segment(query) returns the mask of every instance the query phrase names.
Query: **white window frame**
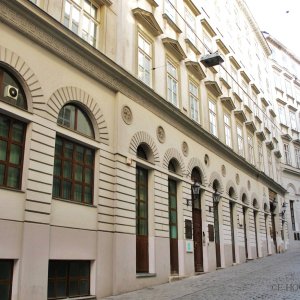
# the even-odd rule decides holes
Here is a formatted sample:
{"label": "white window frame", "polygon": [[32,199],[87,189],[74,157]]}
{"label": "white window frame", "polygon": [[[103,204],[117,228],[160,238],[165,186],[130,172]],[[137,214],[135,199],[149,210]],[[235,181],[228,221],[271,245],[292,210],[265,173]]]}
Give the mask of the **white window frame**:
{"label": "white window frame", "polygon": [[290,118],[291,129],[293,130],[297,130],[297,129],[296,113],[295,112],[290,110],[289,112]]}
{"label": "white window frame", "polygon": [[216,104],[213,100],[209,99],[209,129],[210,133],[217,137],[218,137],[217,128],[217,119],[216,108]]}
{"label": "white window frame", "polygon": [[285,143],[283,143],[284,155],[285,159],[285,163],[288,165],[292,165],[291,160],[290,149],[289,144]]}
{"label": "white window frame", "polygon": [[165,5],[164,10],[165,12],[173,22],[176,22],[176,8],[175,10],[176,4],[176,0],[165,0]]}
{"label": "white window frame", "polygon": [[177,107],[179,106],[178,88],[178,71],[176,66],[169,60],[167,60],[167,100]]}
{"label": "white window frame", "polygon": [[264,160],[263,151],[263,147],[261,142],[259,142],[257,146],[258,148],[258,165],[259,171],[260,169],[263,173],[264,171]]}
{"label": "white window frame", "polygon": [[192,81],[190,79],[189,84],[189,90],[190,108],[190,112],[191,118],[195,121],[199,123],[200,122],[199,117],[199,85],[197,85]]}
{"label": "white window frame", "polygon": [[274,174],[273,170],[273,166],[272,153],[270,149],[267,149],[268,155],[267,154],[268,160],[268,165],[269,177],[273,178]]}
{"label": "white window frame", "polygon": [[[88,0],[64,0],[64,6],[62,23],[73,32],[79,36],[91,45],[96,47],[97,39],[97,34],[99,26],[98,18],[99,12],[99,7],[94,1]],[[90,3],[90,8],[95,8],[95,15],[93,16],[92,14],[85,10],[84,5],[86,1]],[[83,30],[83,22],[84,18],[88,19],[89,24],[88,25],[88,31]],[[68,18],[66,18],[66,12],[67,2],[70,7],[70,13]],[[78,13],[78,24],[76,23],[74,18],[73,18],[75,11]],[[76,31],[72,29],[74,24],[78,26]],[[92,33],[92,28],[91,24],[94,24],[95,28],[94,29],[94,33]],[[85,38],[84,33],[88,33]]]}
{"label": "white window frame", "polygon": [[300,148],[296,147],[295,148],[295,154],[296,168],[300,169]]}
{"label": "white window frame", "polygon": [[280,122],[283,124],[286,124],[286,117],[285,110],[284,106],[280,105],[278,105],[278,110]]}
{"label": "white window frame", "polygon": [[238,123],[237,126],[237,140],[238,150],[238,154],[242,156],[243,158],[244,156],[244,143],[243,134],[243,130],[242,125],[241,127]]}
{"label": "white window frame", "polygon": [[248,156],[249,162],[254,165],[255,165],[254,148],[253,140],[253,136],[249,134],[248,134],[247,138],[248,146]]}
{"label": "white window frame", "polygon": [[293,96],[292,85],[290,81],[286,79],[285,80],[285,86],[286,94],[290,96]]}
{"label": "white window frame", "polygon": [[145,36],[140,33],[138,33],[138,78],[146,84],[151,87],[152,85],[152,44]]}
{"label": "white window frame", "polygon": [[185,11],[186,29],[186,38],[189,39],[196,47],[196,34],[195,36],[196,28],[196,18],[194,14],[186,7],[185,6]]}
{"label": "white window frame", "polygon": [[232,141],[231,124],[231,119],[229,114],[228,113],[224,113],[224,127],[225,143],[226,145],[232,148]]}

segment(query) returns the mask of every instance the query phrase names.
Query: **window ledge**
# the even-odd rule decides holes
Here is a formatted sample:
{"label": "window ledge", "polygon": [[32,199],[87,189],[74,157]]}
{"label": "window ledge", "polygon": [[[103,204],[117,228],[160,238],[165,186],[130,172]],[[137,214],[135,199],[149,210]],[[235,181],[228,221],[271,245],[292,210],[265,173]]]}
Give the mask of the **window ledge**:
{"label": "window ledge", "polygon": [[26,192],[24,190],[16,189],[3,186],[0,186],[0,189],[7,190],[13,192],[21,193],[23,194]]}
{"label": "window ledge", "polygon": [[156,277],[157,276],[156,273],[137,273],[136,276],[136,278],[141,278]]}
{"label": "window ledge", "polygon": [[63,300],[97,300],[96,296],[81,296],[83,297],[78,297],[66,298],[60,299]]}
{"label": "window ledge", "polygon": [[[74,201],[65,199],[52,197],[53,201],[54,200],[65,202],[72,204],[75,204],[89,207],[96,208],[97,208],[97,206],[92,204],[90,204],[79,202]],[[74,299],[73,297],[72,299]]]}

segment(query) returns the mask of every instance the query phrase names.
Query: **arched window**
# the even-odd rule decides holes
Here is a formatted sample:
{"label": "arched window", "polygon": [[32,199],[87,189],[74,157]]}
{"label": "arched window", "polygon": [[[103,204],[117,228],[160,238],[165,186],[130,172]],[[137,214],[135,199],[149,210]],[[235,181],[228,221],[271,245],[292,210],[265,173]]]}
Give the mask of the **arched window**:
{"label": "arched window", "polygon": [[94,138],[94,133],[92,125],[89,119],[85,113],[78,107],[72,104],[66,104],[61,110],[58,117],[58,124],[62,125],[80,133],[88,136]]}
{"label": "arched window", "polygon": [[0,67],[0,97],[1,101],[5,102],[12,105],[17,106],[24,109],[27,109],[27,104],[25,95],[24,91],[22,87],[15,77],[8,71],[1,66]]}
{"label": "arched window", "polygon": [[143,145],[139,145],[137,149],[137,157],[145,160],[148,160],[147,153],[147,152],[144,146]]}
{"label": "arched window", "polygon": [[168,166],[168,170],[171,172],[176,173],[178,168],[178,163],[174,158],[172,159],[171,159]]}
{"label": "arched window", "polygon": [[[54,178],[53,179],[53,197],[84,203],[93,204],[94,165],[94,158],[95,154],[94,150],[81,144],[60,136],[57,136],[55,146]],[[70,104],[63,107],[59,114],[58,123],[78,132],[94,138],[94,134],[90,120],[81,109],[74,105]]]}
{"label": "arched window", "polygon": [[[24,151],[26,127],[26,124],[22,122],[4,114],[0,114],[0,187],[6,187],[16,189],[21,189],[21,183]],[[0,101],[5,102],[11,105],[26,109],[27,105],[24,92],[20,84],[12,74],[1,66],[0,67]]]}

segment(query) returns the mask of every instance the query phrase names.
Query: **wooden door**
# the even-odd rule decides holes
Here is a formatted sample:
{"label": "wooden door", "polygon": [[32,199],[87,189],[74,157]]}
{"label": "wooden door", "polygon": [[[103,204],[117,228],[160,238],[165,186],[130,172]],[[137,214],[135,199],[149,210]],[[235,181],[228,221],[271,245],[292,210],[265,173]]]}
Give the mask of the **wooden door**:
{"label": "wooden door", "polygon": [[178,274],[179,270],[178,259],[178,235],[177,220],[178,216],[177,215],[177,186],[176,181],[169,179],[169,190],[168,188],[169,194],[169,221],[170,243],[170,270],[171,274]]}
{"label": "wooden door", "polygon": [[219,226],[219,216],[218,207],[218,203],[214,203],[214,218],[215,234],[215,238],[216,256],[216,268],[221,267],[221,262],[220,247],[220,243]]}
{"label": "wooden door", "polygon": [[232,250],[232,255],[233,263],[236,263],[235,245],[235,238],[234,233],[235,235],[234,228],[234,218],[233,214],[234,215],[233,211],[234,205],[231,201],[230,204],[230,218],[231,230],[231,234]]}
{"label": "wooden door", "polygon": [[243,207],[243,219],[244,235],[245,251],[245,255],[247,260],[248,258],[248,249],[247,244],[248,246],[247,241],[247,233],[246,218],[246,209],[247,208]]}
{"label": "wooden door", "polygon": [[147,170],[139,167],[137,167],[136,172],[136,273],[148,273],[149,271],[148,234],[148,174]]}
{"label": "wooden door", "polygon": [[194,250],[194,260],[195,272],[202,272],[203,270],[203,258],[202,237],[202,226],[201,209],[194,206],[193,209],[193,230]]}

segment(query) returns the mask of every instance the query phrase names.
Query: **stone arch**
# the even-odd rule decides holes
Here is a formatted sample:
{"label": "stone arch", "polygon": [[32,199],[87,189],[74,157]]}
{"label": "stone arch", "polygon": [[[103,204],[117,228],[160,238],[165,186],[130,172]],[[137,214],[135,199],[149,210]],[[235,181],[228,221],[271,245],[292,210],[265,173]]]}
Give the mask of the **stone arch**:
{"label": "stone arch", "polygon": [[148,133],[143,131],[138,131],[140,132],[135,133],[133,137],[131,139],[129,147],[129,152],[133,154],[134,155],[136,155],[137,150],[138,146],[142,144],[146,144],[148,146],[152,153],[153,159],[153,163],[158,164],[159,164],[160,158],[159,160],[159,155],[157,147],[153,139]]}
{"label": "stone arch", "polygon": [[187,169],[186,175],[189,179],[191,176],[192,171],[195,167],[198,168],[202,176],[202,185],[206,186],[207,184],[207,177],[205,171],[201,162],[199,158],[194,157],[192,158],[191,158],[188,164]]}
{"label": "stone arch", "polygon": [[234,192],[234,194],[232,198],[235,199],[237,199],[237,191],[236,184],[231,180],[230,179],[227,183],[226,188],[226,192],[229,196],[230,192],[230,188],[233,188]]}
{"label": "stone arch", "polygon": [[295,187],[292,183],[289,183],[287,186],[286,190],[288,191],[289,195],[293,195],[292,196],[296,195],[297,191]]}
{"label": "stone arch", "polygon": [[95,139],[99,141],[104,144],[109,145],[108,130],[107,125],[102,112],[97,102],[87,93],[79,88],[75,87],[62,87],[55,91],[51,96],[47,104],[49,108],[48,111],[49,115],[53,118],[53,121],[57,122],[58,115],[61,109],[65,104],[70,103],[78,104],[81,108],[85,110],[93,124],[95,131]]}
{"label": "stone arch", "polygon": [[171,148],[166,151],[166,152],[163,159],[163,167],[167,169],[168,169],[168,167],[170,160],[174,158],[175,159],[178,161],[180,169],[180,175],[185,174],[185,166],[182,158],[179,152],[174,148]]}
{"label": "stone arch", "polygon": [[44,96],[41,85],[37,77],[33,71],[18,54],[0,45],[0,62],[12,72],[16,77],[20,83],[24,88],[25,93],[27,102],[27,107],[28,111],[32,112],[36,109],[41,111],[45,105],[43,100]]}
{"label": "stone arch", "polygon": [[[250,203],[249,194],[248,196],[247,189],[245,187],[241,187],[240,191],[239,196],[240,201],[246,204],[249,205]],[[243,197],[246,197],[246,200],[243,202]]]}
{"label": "stone arch", "polygon": [[222,180],[220,174],[216,172],[213,172],[210,177],[209,184],[210,187],[213,187],[213,184],[216,179],[219,183],[220,188],[219,188],[218,192],[221,193],[225,192],[224,191],[224,188]]}
{"label": "stone arch", "polygon": [[256,193],[252,193],[251,198],[251,203],[253,207],[258,209],[259,207],[260,209],[260,203],[258,199],[258,197]]}

